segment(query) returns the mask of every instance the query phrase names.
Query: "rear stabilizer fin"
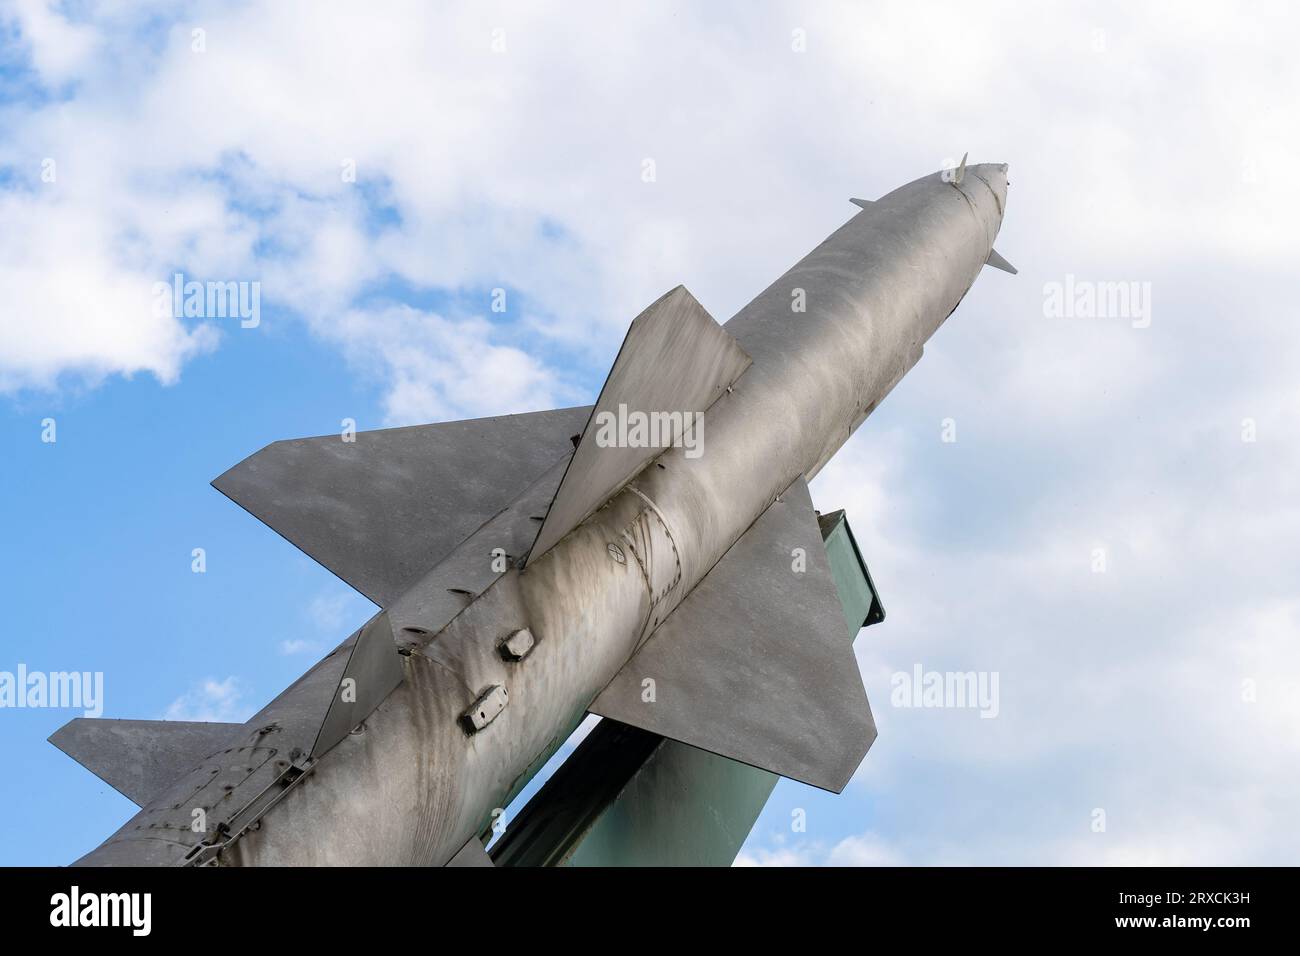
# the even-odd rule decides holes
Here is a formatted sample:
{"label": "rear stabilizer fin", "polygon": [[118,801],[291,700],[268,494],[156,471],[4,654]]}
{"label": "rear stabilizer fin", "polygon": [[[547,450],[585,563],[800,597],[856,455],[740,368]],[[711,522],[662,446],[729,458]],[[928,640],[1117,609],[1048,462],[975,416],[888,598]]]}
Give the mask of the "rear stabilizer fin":
{"label": "rear stabilizer fin", "polygon": [[193,769],[209,756],[229,745],[244,725],[235,723],[75,718],[60,728],[48,738],[52,744],[139,806],[144,806],[185,773]]}

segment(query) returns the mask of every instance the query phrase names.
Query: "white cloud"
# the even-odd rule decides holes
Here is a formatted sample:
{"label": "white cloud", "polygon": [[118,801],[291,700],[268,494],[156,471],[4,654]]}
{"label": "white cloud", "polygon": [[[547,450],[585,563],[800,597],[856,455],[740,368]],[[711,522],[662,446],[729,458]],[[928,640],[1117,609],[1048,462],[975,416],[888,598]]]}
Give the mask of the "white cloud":
{"label": "white cloud", "polygon": [[[52,6],[25,2],[12,12],[39,74],[87,81],[58,109],[12,110],[14,134],[0,157],[30,181],[46,155],[59,161],[58,183],[38,185],[16,217],[22,241],[45,251],[0,279],[14,307],[5,335],[32,321],[47,329],[0,365],[0,388],[46,387],[63,371],[92,376],[148,370],[166,382],[212,338],[180,322],[149,322],[118,286],[152,282],[176,264],[206,278],[263,278],[268,302],[309,317],[314,330],[349,348],[364,288],[389,276],[421,289],[462,290],[509,285],[523,297],[508,318],[605,362],[632,315],[682,280],[723,319],[851,211],[843,197],[882,191],[971,147],[978,158],[1015,160],[1007,253],[1024,271],[1018,294],[1031,304],[1044,277],[1095,267],[1103,278],[1144,278],[1157,261],[1181,262],[1188,253],[1283,265],[1296,200],[1272,188],[1300,143],[1296,129],[1260,118],[1288,108],[1299,70],[1289,56],[1258,56],[1256,18],[1172,18],[1119,6],[1027,17],[1019,7],[991,4],[976,18],[912,4],[772,5],[721,32],[707,8],[627,4],[614,24],[598,6],[511,4],[449,9],[397,3],[385,17],[362,16],[351,4],[196,4],[154,55],[141,60],[138,22],[94,7],[76,24]],[[482,311],[451,317],[458,339],[492,355],[482,374],[455,361],[417,378],[398,360],[432,350],[419,323],[406,322],[376,355],[393,420],[477,413],[458,391],[494,394],[509,379],[499,401],[532,407],[555,391],[558,375],[509,354]],[[1127,337],[1065,345],[1036,334],[1033,344],[997,339],[987,350],[1010,368],[1006,400],[1080,405],[1099,371],[1129,390],[1142,357]],[[376,226],[360,189],[340,176],[342,162],[355,161],[360,183],[399,217]],[[1147,101],[1197,101],[1194,123],[1147,115]],[[1081,376],[1071,358],[1078,345],[1095,351],[1092,376]],[[808,30],[808,52],[791,52],[792,24]],[[205,52],[191,49],[194,23],[206,30]],[[505,30],[506,52],[492,53],[492,30]],[[640,179],[645,158],[656,161],[657,182]],[[1213,48],[1189,39],[1212,29]],[[391,320],[390,304],[379,304],[375,321]],[[1159,141],[1149,135],[1153,118],[1164,120]]]}
{"label": "white cloud", "polygon": [[353,310],[323,327],[323,335],[336,342],[353,362],[385,381],[387,419],[394,424],[409,424],[458,417],[473,417],[555,407],[564,393],[551,370],[519,348],[499,343],[506,336],[483,318],[449,319],[402,305],[374,311]]}
{"label": "white cloud", "polygon": [[163,719],[183,721],[214,722],[243,722],[252,716],[253,708],[244,701],[240,682],[236,677],[230,676],[221,681],[210,677],[204,679],[175,700],[167,707]]}
{"label": "white cloud", "polygon": [[339,582],[336,587],[316,595],[305,608],[304,615],[309,625],[302,634],[282,640],[279,645],[280,652],[287,656],[303,654],[316,655],[335,645],[375,613],[374,604]]}
{"label": "white cloud", "polygon": [[86,67],[90,56],[97,46],[98,34],[92,26],[72,22],[59,12],[57,0],[11,0],[11,14],[21,26],[22,35],[26,39],[33,66],[46,83],[58,84],[76,76]]}
{"label": "white cloud", "polygon": [[878,834],[867,832],[844,838],[828,848],[820,841],[803,841],[793,844],[781,842],[770,848],[747,846],[738,856],[734,865],[744,867],[795,867],[818,866],[847,867],[879,867],[904,865],[897,850]]}
{"label": "white cloud", "polygon": [[279,645],[281,653],[287,656],[316,653],[323,648],[322,642],[298,638],[282,640]]}
{"label": "white cloud", "polygon": [[733,865],[739,867],[798,867],[816,865],[806,850],[786,848],[769,849],[754,848],[747,850],[743,850],[737,857]]}

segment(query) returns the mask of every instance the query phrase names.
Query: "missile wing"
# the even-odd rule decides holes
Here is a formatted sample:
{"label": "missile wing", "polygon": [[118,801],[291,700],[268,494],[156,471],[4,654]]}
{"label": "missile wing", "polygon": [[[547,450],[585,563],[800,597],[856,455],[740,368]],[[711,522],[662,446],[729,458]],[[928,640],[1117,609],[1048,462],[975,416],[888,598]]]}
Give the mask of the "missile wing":
{"label": "missile wing", "polygon": [[845,640],[845,620],[806,484],[800,477],[759,518],[650,637],[592,704],[590,711],[833,792],[841,792],[876,737],[876,730],[851,644]]}
{"label": "missile wing", "polygon": [[356,432],[354,441],[346,441],[339,435],[278,441],[247,458],[213,481],[213,486],[381,607],[386,607],[480,525],[504,508],[550,467],[573,452],[572,437],[580,433],[591,412],[588,406],[417,426]]}

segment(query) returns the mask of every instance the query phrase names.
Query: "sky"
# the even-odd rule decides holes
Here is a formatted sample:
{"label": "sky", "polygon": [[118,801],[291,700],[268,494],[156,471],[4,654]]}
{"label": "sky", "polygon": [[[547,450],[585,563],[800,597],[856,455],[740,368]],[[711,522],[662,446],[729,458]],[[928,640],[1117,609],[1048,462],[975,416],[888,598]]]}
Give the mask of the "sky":
{"label": "sky", "polygon": [[[116,3],[0,0],[0,605],[0,670],[103,672],[105,717],[245,720],[375,608],[207,485],[234,462],[280,438],[520,412],[592,401],[632,317],[679,283],[723,322],[872,197],[958,160],[1009,163],[1011,186],[998,249],[1020,273],[985,272],[914,368],[812,485],[820,510],[845,508],[889,614],[855,644],[880,736],[842,796],[782,780],[737,861],[749,865],[1030,864],[1294,864],[1300,856],[1300,440],[1294,162],[1300,151],[1300,14],[1289,4],[1149,4],[682,3]],[[92,848],[133,813],[131,804],[44,741],[79,708],[0,708],[0,864],[64,864]],[[157,307],[156,284],[174,276],[258,286],[258,321],[178,316]],[[997,708],[902,706],[894,690],[915,671],[997,676]],[[1087,297],[1119,285],[1134,295],[1121,309]]]}

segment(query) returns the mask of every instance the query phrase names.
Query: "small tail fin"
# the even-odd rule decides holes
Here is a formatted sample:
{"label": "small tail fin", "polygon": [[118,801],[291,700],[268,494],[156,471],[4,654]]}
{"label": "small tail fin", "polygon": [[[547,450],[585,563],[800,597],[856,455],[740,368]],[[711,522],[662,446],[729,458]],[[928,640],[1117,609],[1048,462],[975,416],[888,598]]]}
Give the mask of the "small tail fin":
{"label": "small tail fin", "polygon": [[993,267],[1014,275],[1018,274],[1018,270],[1003,257],[994,249],[991,249],[989,255],[986,260],[986,264]]}
{"label": "small tail fin", "polygon": [[[632,323],[550,507],[529,556],[530,561],[542,555],[601,506],[668,446],[679,442],[694,424],[692,416],[708,409],[751,364],[751,358],[683,286],[678,286],[648,307]],[[614,423],[630,423],[633,415],[648,421],[667,422],[672,435],[660,435],[656,444],[600,441],[598,434]]]}
{"label": "small tail fin", "polygon": [[138,805],[144,806],[182,775],[200,764],[205,758],[229,745],[244,725],[235,723],[215,723],[156,720],[126,720],[75,718],[49,737],[49,742]]}

